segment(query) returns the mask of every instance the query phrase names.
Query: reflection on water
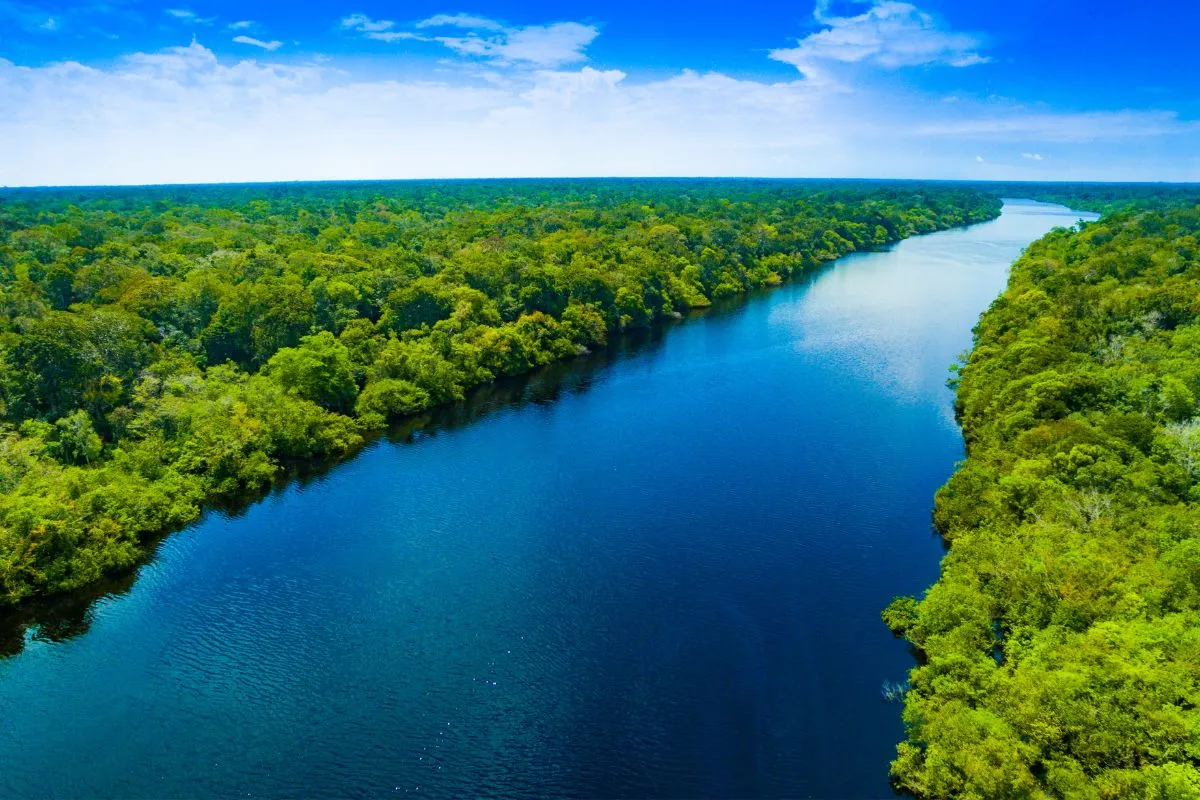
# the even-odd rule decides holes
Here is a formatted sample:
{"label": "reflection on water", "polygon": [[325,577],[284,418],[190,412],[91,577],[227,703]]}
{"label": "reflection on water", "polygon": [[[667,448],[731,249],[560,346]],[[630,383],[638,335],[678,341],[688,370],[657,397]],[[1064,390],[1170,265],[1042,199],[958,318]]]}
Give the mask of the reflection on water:
{"label": "reflection on water", "polygon": [[[945,424],[954,425],[952,396],[943,390],[949,368],[957,356],[926,345],[931,340],[960,339],[973,322],[973,316],[988,306],[1003,287],[1002,276],[996,273],[995,263],[1011,263],[1028,243],[1044,234],[1049,227],[1099,218],[1093,213],[1064,213],[1060,206],[1010,200],[1002,219],[968,229],[944,232],[901,242],[887,253],[851,255],[841,262],[843,267],[821,276],[802,303],[775,308],[773,320],[792,329],[797,351],[822,356],[833,351],[854,376],[873,380],[902,402],[924,402],[932,398],[943,402]],[[964,258],[964,246],[972,251]]]}
{"label": "reflection on water", "polygon": [[0,665],[0,796],[516,796],[761,796],[876,797],[887,794],[887,764],[902,733],[897,707],[880,699],[881,682],[902,679],[912,658],[879,622],[879,611],[894,594],[917,592],[935,580],[941,545],[928,528],[930,498],[962,452],[958,433],[947,421],[946,367],[965,346],[978,313],[1003,286],[1006,266],[1024,244],[1076,215],[1010,204],[999,221],[904,243],[889,252],[852,257],[808,280],[622,344],[620,349],[480,392],[471,402],[403,427],[344,464],[316,471],[231,514],[216,513],[165,541],[134,582],[93,603],[82,597],[59,618],[43,614],[41,635],[18,637],[25,650]]}

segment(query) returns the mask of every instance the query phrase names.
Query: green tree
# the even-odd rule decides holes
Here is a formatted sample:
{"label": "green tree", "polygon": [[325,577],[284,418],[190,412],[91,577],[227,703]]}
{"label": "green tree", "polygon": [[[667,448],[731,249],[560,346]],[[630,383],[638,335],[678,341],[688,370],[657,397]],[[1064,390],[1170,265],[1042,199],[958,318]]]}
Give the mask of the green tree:
{"label": "green tree", "polygon": [[285,389],[328,409],[346,411],[352,408],[358,391],[348,349],[331,332],[323,331],[315,335],[303,337],[298,347],[281,349],[268,361],[265,373],[275,377]]}
{"label": "green tree", "polygon": [[92,423],[90,416],[83,410],[76,411],[56,421],[56,440],[54,444],[53,451],[60,460],[68,464],[88,464],[100,457],[103,444]]}

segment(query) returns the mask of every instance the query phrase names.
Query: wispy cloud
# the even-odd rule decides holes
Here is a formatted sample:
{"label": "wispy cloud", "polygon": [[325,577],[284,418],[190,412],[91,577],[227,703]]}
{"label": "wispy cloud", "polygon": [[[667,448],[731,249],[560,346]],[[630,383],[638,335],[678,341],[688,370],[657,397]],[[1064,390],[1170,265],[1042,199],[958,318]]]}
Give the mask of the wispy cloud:
{"label": "wispy cloud", "polygon": [[195,12],[189,9],[173,8],[164,9],[164,13],[178,20],[195,24],[210,25],[215,21],[215,17],[204,18]]}
{"label": "wispy cloud", "polygon": [[261,48],[268,51],[274,51],[280,48],[283,43],[277,40],[266,41],[243,35],[239,35],[232,39],[233,42]]}
{"label": "wispy cloud", "polygon": [[585,50],[599,34],[597,27],[574,22],[561,22],[552,24],[512,28],[493,28],[494,34],[485,37],[474,33],[458,37],[436,37],[437,41],[461,55],[486,59],[501,63],[523,63],[539,67],[555,67],[587,60]]}
{"label": "wispy cloud", "polygon": [[1025,152],[1021,154],[1022,158],[1035,161],[1043,161],[1044,157],[1040,154],[1036,153]]}
{"label": "wispy cloud", "polygon": [[886,0],[878,2],[865,12],[854,16],[836,16],[829,13],[829,0],[821,0],[813,15],[823,29],[798,40],[795,47],[770,51],[771,59],[796,66],[809,79],[824,78],[823,70],[830,64],[864,63],[890,69],[933,64],[963,67],[985,63],[988,59],[977,52],[982,43],[977,37],[944,29],[934,17],[909,3]]}
{"label": "wispy cloud", "polygon": [[393,42],[405,40],[429,41],[426,37],[410,31],[395,30],[397,24],[392,20],[377,20],[359,12],[345,17],[340,22],[341,29],[360,33],[364,38],[386,42]]}
{"label": "wispy cloud", "polygon": [[464,14],[439,14],[416,23],[416,28],[445,27],[455,27],[465,29],[499,31],[505,29],[502,24],[492,19]]}
{"label": "wispy cloud", "polygon": [[[967,117],[921,123],[910,131],[917,136],[951,137],[962,139],[987,139],[997,141],[1083,142],[1178,135],[1200,135],[1200,122],[1181,119],[1174,111],[1137,110],[1076,112],[1030,111],[1016,105],[993,107],[975,108],[976,113]],[[1026,152],[1022,156],[1035,160],[1041,160],[1036,152]]]}
{"label": "wispy cloud", "polygon": [[364,33],[365,38],[386,42],[391,42],[407,40],[418,41],[428,41],[427,38],[415,33],[407,31],[378,31]]}
{"label": "wispy cloud", "polygon": [[[354,13],[340,20],[341,29],[355,32],[366,38],[385,42],[406,41],[436,42],[464,57],[485,60],[501,65],[522,65],[543,68],[549,68],[587,61],[586,48],[599,34],[598,27],[575,22],[559,22],[545,25],[509,26],[489,18],[464,14],[440,14],[417,22],[411,30],[400,30],[394,20],[375,19],[361,13]],[[440,28],[461,31],[460,35],[432,35],[429,31]]]}
{"label": "wispy cloud", "polygon": [[256,24],[254,21],[248,20],[243,20],[230,23],[227,27],[231,30],[248,30],[254,28]]}
{"label": "wispy cloud", "polygon": [[394,28],[396,24],[393,20],[375,20],[362,13],[353,13],[343,18],[340,23],[342,29],[367,33],[388,31]]}

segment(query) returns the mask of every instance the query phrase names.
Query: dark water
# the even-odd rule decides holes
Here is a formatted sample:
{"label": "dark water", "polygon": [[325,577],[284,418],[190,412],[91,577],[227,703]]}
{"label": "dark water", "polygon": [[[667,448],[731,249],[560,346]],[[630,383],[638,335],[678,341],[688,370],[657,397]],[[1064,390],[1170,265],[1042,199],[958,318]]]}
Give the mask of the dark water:
{"label": "dark water", "polygon": [[[56,642],[29,630],[23,653],[0,662],[0,796],[658,796],[887,797],[887,765],[902,734],[898,707],[881,699],[881,682],[902,680],[913,658],[879,621],[879,611],[894,594],[918,592],[935,579],[942,546],[929,527],[930,498],[962,452],[944,380],[947,366],[968,344],[973,321],[1004,285],[1007,266],[1027,242],[1078,217],[1061,208],[1010,203],[999,221],[904,242],[890,252],[850,257],[812,279],[670,329],[636,347],[502,388],[438,419],[409,443],[382,443],[313,481],[288,487],[234,519],[216,515],[167,541],[126,594],[101,599],[90,611],[86,633]],[[501,402],[516,390],[526,402]]]}

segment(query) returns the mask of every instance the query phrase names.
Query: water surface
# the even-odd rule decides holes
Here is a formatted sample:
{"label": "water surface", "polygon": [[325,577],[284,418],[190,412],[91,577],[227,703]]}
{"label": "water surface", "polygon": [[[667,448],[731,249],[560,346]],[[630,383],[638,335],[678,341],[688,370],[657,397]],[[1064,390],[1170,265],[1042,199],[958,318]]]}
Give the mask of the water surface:
{"label": "water surface", "polygon": [[128,592],[92,606],[85,633],[58,642],[29,630],[24,651],[0,664],[0,796],[598,796],[887,797],[887,766],[902,732],[898,707],[881,699],[881,682],[903,680],[913,658],[879,621],[879,612],[895,594],[918,592],[935,580],[942,546],[928,525],[931,497],[962,453],[945,376],[980,313],[1003,287],[1008,265],[1030,241],[1081,216],[1062,208],[1011,201],[998,221],[906,241],[887,252],[852,256],[813,277],[596,357],[484,393],[403,442],[381,442],[315,480],[290,486],[234,518],[217,514],[168,539]]}

